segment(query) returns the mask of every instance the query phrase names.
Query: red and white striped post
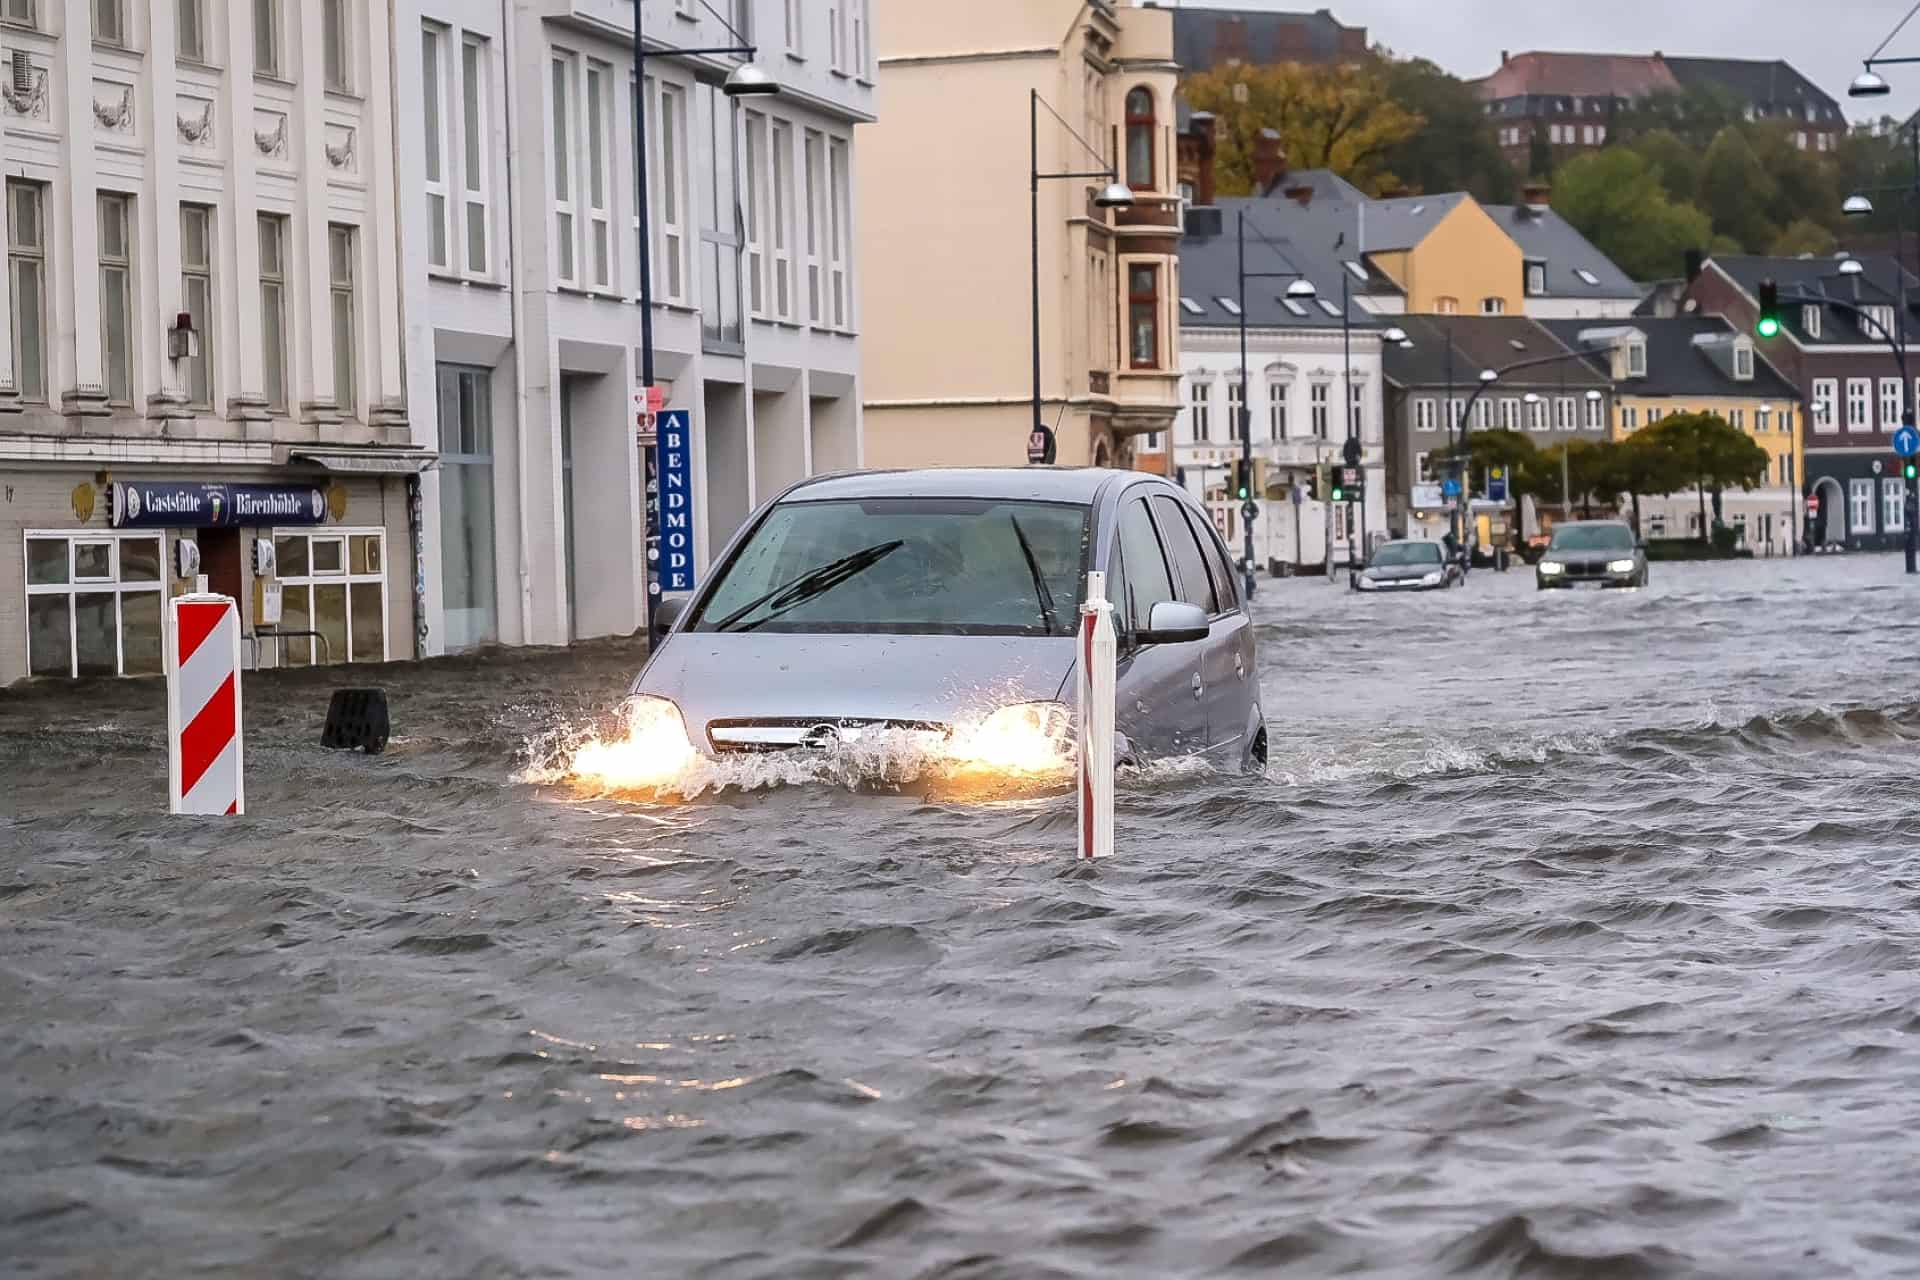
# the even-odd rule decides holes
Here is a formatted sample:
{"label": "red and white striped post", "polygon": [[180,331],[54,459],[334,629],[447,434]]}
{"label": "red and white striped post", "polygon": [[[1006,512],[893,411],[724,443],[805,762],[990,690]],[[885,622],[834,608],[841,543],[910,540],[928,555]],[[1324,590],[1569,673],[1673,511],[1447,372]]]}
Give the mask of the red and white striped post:
{"label": "red and white striped post", "polygon": [[1087,576],[1086,602],[1082,605],[1078,670],[1079,857],[1084,860],[1113,855],[1115,814],[1114,747],[1116,728],[1115,690],[1117,651],[1111,604],[1105,596],[1105,573],[1093,572]]}
{"label": "red and white striped post", "polygon": [[169,812],[175,814],[220,815],[244,813],[240,672],[241,626],[236,602],[225,596],[194,593],[170,600],[164,642],[168,722]]}

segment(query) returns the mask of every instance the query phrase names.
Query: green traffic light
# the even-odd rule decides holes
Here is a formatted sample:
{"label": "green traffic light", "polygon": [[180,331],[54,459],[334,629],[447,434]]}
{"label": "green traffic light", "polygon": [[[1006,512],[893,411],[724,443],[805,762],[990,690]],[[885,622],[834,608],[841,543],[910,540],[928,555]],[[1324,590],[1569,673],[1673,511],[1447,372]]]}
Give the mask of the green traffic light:
{"label": "green traffic light", "polygon": [[1903,468],[1903,476],[1907,481],[1912,481],[1920,476],[1920,465],[1910,461],[1905,464]]}
{"label": "green traffic light", "polygon": [[1780,331],[1780,323],[1776,317],[1766,316],[1760,319],[1756,327],[1757,334],[1764,338],[1771,338],[1777,336]]}
{"label": "green traffic light", "polygon": [[1343,490],[1339,487],[1334,487],[1331,492],[1331,500],[1336,503],[1343,500]]}

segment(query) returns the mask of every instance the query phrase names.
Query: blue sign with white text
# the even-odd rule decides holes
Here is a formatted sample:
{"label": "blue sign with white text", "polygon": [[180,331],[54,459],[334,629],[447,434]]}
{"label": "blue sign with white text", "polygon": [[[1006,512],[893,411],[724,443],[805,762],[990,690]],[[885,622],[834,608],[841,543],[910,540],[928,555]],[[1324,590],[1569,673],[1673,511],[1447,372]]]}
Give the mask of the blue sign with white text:
{"label": "blue sign with white text", "polygon": [[695,553],[693,511],[691,416],[688,410],[663,410],[658,416],[657,423],[660,583],[662,592],[692,592],[695,588]]}
{"label": "blue sign with white text", "polygon": [[323,490],[309,486],[272,486],[163,482],[115,482],[108,489],[109,522],[112,527],[205,528],[274,525],[314,525],[326,522],[328,510]]}
{"label": "blue sign with white text", "polygon": [[1905,458],[1920,454],[1920,431],[1912,426],[1903,426],[1894,433],[1892,442],[1894,450],[1898,456]]}

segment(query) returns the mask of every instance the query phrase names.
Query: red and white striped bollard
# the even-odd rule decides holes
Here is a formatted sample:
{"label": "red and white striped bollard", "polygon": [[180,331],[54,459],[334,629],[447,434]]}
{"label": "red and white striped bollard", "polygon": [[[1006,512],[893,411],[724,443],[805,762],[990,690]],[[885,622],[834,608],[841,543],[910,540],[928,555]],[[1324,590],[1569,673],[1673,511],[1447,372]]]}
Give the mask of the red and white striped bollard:
{"label": "red and white striped bollard", "polygon": [[244,813],[240,655],[241,627],[238,606],[230,597],[195,593],[169,600],[164,638],[168,725],[169,813],[213,816]]}

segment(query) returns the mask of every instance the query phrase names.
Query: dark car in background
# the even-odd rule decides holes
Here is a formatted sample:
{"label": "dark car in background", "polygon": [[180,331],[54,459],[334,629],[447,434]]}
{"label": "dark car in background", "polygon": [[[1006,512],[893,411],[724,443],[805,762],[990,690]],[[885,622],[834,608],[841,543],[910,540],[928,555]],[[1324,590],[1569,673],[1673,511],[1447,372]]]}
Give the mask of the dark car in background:
{"label": "dark car in background", "polygon": [[1442,543],[1421,539],[1407,539],[1386,542],[1376,550],[1370,563],[1353,580],[1354,589],[1363,592],[1396,592],[1442,590],[1463,583],[1465,571],[1457,559],[1448,559]]}
{"label": "dark car in background", "polygon": [[1610,587],[1644,587],[1648,580],[1648,563],[1644,547],[1628,524],[1614,520],[1567,521],[1555,526],[1549,544],[1535,567],[1538,590],[1563,589],[1579,585]]}

